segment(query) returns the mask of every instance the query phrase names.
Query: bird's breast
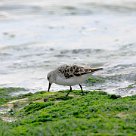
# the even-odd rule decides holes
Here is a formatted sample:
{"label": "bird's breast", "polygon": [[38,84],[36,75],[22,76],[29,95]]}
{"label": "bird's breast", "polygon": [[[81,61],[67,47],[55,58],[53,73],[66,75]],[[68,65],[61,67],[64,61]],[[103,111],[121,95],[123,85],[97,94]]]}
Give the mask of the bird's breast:
{"label": "bird's breast", "polygon": [[88,75],[84,75],[80,76],[76,76],[69,78],[66,79],[66,78],[58,76],[56,79],[55,83],[60,85],[71,86],[79,84],[84,82],[86,82],[84,81],[88,79]]}

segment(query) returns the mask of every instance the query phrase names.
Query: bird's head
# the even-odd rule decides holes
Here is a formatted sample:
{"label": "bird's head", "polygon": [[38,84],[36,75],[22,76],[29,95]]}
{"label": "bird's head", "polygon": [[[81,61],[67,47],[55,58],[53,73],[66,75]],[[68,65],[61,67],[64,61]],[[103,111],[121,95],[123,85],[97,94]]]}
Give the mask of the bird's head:
{"label": "bird's head", "polygon": [[50,88],[52,84],[52,82],[53,84],[55,79],[54,76],[54,72],[52,71],[47,74],[47,79],[49,82],[48,91],[49,93]]}

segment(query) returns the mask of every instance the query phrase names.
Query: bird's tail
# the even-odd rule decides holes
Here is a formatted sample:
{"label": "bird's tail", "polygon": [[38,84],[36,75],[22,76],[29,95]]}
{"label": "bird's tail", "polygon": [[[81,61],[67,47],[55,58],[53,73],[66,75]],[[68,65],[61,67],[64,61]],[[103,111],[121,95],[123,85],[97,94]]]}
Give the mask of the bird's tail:
{"label": "bird's tail", "polygon": [[103,68],[91,68],[91,72],[100,71],[98,70],[103,70]]}

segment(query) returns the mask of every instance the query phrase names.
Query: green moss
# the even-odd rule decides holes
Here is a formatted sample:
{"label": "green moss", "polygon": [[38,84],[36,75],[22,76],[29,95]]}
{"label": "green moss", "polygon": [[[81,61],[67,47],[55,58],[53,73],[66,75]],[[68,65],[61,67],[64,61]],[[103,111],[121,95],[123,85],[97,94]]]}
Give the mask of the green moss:
{"label": "green moss", "polygon": [[87,81],[87,83],[92,85],[96,83],[104,83],[105,81],[105,79],[101,77],[97,77],[99,76],[95,77],[91,76]]}
{"label": "green moss", "polygon": [[[18,136],[22,135],[25,136],[30,135],[34,136],[38,136],[42,135],[49,136],[55,135],[56,136],[67,136],[76,135],[80,136],[93,135],[120,135],[124,136],[131,135],[135,135],[136,131],[135,125],[136,123],[136,95],[122,98],[119,96],[113,95],[109,95],[104,92],[92,91],[94,92],[88,92],[83,96],[80,94],[81,90],[74,90],[69,97],[65,98],[66,91],[62,91],[54,93],[50,92],[51,93],[45,92],[40,92],[33,94],[26,95],[29,103],[24,107],[15,111],[15,115],[12,115],[19,119],[15,122],[3,124],[4,122],[0,124],[2,128],[0,134],[6,135],[13,136],[11,135]],[[7,131],[3,134],[5,129],[5,127]]]}
{"label": "green moss", "polygon": [[15,99],[15,97],[11,96],[11,93],[21,91],[27,91],[23,88],[15,88],[9,87],[11,88],[0,88],[0,105],[5,103],[9,101],[10,100]]}
{"label": "green moss", "polygon": [[[9,135],[8,129],[9,130],[11,130],[12,126],[9,124],[10,123],[4,122],[0,119],[0,136],[5,136]],[[12,134],[9,136],[13,136],[13,134]]]}
{"label": "green moss", "polygon": [[136,87],[136,83],[128,85],[127,89],[131,89]]}
{"label": "green moss", "polygon": [[[23,115],[23,113],[24,113],[24,115],[33,114],[35,112],[39,110],[47,107],[53,105],[54,103],[53,102],[46,102],[46,103],[45,102],[34,102],[34,103],[30,103],[30,104],[24,107],[24,109],[22,110],[21,114]],[[23,112],[24,111],[24,112]]]}

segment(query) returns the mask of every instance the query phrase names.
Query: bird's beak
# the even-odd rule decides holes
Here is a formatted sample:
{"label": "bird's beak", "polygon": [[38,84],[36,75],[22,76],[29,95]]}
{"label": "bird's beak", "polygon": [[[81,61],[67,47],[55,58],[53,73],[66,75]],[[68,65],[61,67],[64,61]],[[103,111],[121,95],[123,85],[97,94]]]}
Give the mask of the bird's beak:
{"label": "bird's beak", "polygon": [[49,92],[51,85],[51,83],[49,83],[48,89],[48,93]]}

